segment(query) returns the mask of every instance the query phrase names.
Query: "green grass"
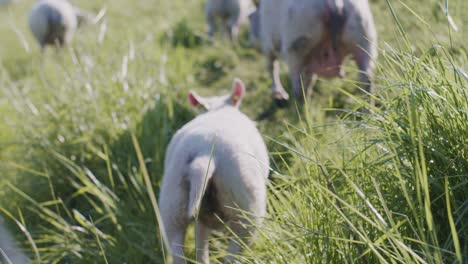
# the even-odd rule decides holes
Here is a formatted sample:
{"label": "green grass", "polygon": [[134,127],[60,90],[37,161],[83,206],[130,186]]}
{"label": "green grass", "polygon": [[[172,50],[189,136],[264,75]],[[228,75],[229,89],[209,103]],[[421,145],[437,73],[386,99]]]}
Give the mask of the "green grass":
{"label": "green grass", "polygon": [[[165,148],[174,132],[197,113],[189,107],[186,97],[188,89],[195,89],[204,95],[219,94],[228,89],[234,77],[240,77],[247,84],[247,96],[240,108],[257,121],[269,148],[272,164],[267,217],[255,243],[247,247],[240,258],[243,263],[459,263],[468,261],[468,202],[466,190],[468,182],[467,53],[465,27],[468,23],[468,11],[463,0],[448,1],[449,14],[460,30],[455,32],[437,1],[371,1],[379,37],[379,59],[375,79],[379,108],[371,108],[371,114],[356,112],[365,104],[355,84],[356,69],[350,62],[346,65],[348,79],[342,80],[320,80],[311,102],[278,110],[271,106],[268,75],[265,70],[262,55],[248,47],[246,32],[235,47],[220,37],[211,42],[206,38],[202,1],[85,1],[79,1],[81,7],[96,11],[107,5],[106,17],[97,25],[90,25],[79,30],[71,46],[57,52],[52,49],[41,55],[27,28],[26,16],[33,1],[22,1],[0,9],[0,150],[0,210],[21,245],[36,263],[164,263],[164,251],[153,204],[149,195],[153,190],[157,198],[162,173]],[[212,260],[220,260],[227,253],[225,240],[229,233],[214,236],[211,246]],[[187,237],[187,257],[194,257],[193,230]],[[289,90],[286,68],[283,64],[283,82]],[[261,121],[260,115],[272,109],[277,110]]]}

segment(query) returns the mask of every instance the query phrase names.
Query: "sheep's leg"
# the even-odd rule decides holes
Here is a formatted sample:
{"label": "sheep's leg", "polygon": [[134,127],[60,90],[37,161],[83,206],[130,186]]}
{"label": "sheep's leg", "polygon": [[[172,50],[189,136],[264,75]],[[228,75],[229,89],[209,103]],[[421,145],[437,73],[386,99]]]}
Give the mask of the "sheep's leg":
{"label": "sheep's leg", "polygon": [[311,92],[311,86],[315,84],[317,78],[316,74],[310,74],[307,70],[303,64],[302,60],[299,53],[290,52],[287,59],[289,67],[289,73],[292,85],[292,93],[294,97],[298,100],[308,99]]}
{"label": "sheep's leg", "polygon": [[291,65],[290,63],[289,68],[289,73],[292,85],[292,91],[293,95],[295,98],[300,100],[304,98],[303,95],[303,87],[307,87],[303,84],[303,80],[301,77],[301,72],[299,66],[300,65]]}
{"label": "sheep's leg", "polygon": [[225,263],[236,263],[236,257],[240,252],[242,249],[242,245],[248,243],[248,239],[252,236],[252,228],[248,227],[249,223],[235,222],[231,224],[230,223],[229,227],[233,232],[235,234],[235,238],[234,236],[229,243],[228,252],[229,250],[229,254],[230,255],[225,258]]}
{"label": "sheep's leg", "polygon": [[[359,79],[361,87],[361,88],[372,96],[373,92],[374,92],[373,89],[372,84],[370,79],[373,73],[374,64],[367,52],[367,51],[359,47],[356,47],[354,51],[354,60],[355,60],[359,70]],[[370,103],[373,104],[373,100],[370,100]]]}
{"label": "sheep's leg", "polygon": [[239,26],[235,24],[231,24],[227,26],[227,30],[230,40],[233,42],[237,41],[238,36],[239,32]]}
{"label": "sheep's leg", "polygon": [[[373,72],[377,58],[377,51],[376,40],[377,38],[374,23],[371,14],[363,9],[364,13],[358,13],[357,15],[358,19],[348,22],[343,30],[342,41],[347,48],[352,53],[354,61],[355,61],[359,69],[359,79],[361,88],[366,92],[372,95],[374,91],[372,86],[371,79],[373,75]],[[369,103],[374,104],[371,96],[369,96]]]}
{"label": "sheep's leg", "polygon": [[316,84],[318,77],[318,75],[316,74],[312,74],[311,79],[310,77],[309,84],[307,86],[306,96],[306,100],[309,102],[312,96],[313,91],[314,87]]}
{"label": "sheep's leg", "polygon": [[[188,200],[188,194],[184,186],[180,185],[174,178],[180,178],[179,172],[175,172],[170,175],[164,175],[163,185],[161,189],[159,205],[162,221],[173,259],[173,264],[185,264],[183,249],[184,247],[184,241],[187,227],[190,221],[190,220],[187,214]],[[171,168],[175,166],[167,166]]]}
{"label": "sheep's leg", "polygon": [[227,32],[231,41],[233,42],[237,41],[237,39],[239,32],[240,28],[239,17],[239,12],[241,12],[237,10],[237,12],[236,12],[229,17],[226,22],[226,26]]}
{"label": "sheep's leg", "polygon": [[183,248],[184,246],[186,227],[176,226],[169,226],[166,230],[167,237],[169,242],[173,259],[173,264],[185,264]]}
{"label": "sheep's leg", "polygon": [[41,40],[40,47],[41,53],[44,54],[45,52],[46,43],[42,41]]}
{"label": "sheep's leg", "polygon": [[271,52],[267,55],[267,58],[266,65],[272,81],[272,85],[271,90],[273,98],[277,103],[277,104],[282,105],[289,99],[289,95],[288,94],[284,89],[281,83],[280,78],[280,70],[279,63],[275,55]]}
{"label": "sheep's leg", "polygon": [[197,222],[196,227],[196,242],[197,258],[197,262],[204,264],[209,264],[209,247],[208,249],[209,244],[208,241],[210,233],[210,229],[202,223],[201,222]]}
{"label": "sheep's leg", "polygon": [[208,34],[211,38],[213,36],[216,30],[215,19],[215,18],[212,11],[210,10],[209,9],[206,13],[208,26]]}

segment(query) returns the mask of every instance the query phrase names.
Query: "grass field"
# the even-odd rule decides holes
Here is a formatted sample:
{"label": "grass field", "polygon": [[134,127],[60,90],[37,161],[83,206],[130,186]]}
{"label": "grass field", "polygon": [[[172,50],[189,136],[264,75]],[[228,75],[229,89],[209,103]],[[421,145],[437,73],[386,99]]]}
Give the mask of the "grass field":
{"label": "grass field", "polygon": [[[81,28],[70,47],[57,51],[50,49],[41,54],[27,27],[27,14],[34,1],[19,0],[14,4],[0,8],[0,212],[21,245],[35,263],[165,263],[163,248],[148,188],[152,188],[157,196],[163,169],[164,150],[173,133],[196,114],[186,99],[187,90],[194,89],[205,95],[221,94],[229,88],[234,77],[242,78],[247,86],[247,94],[241,109],[257,122],[269,148],[272,167],[269,185],[268,214],[254,244],[245,247],[240,263],[460,263],[468,261],[468,79],[467,48],[468,4],[463,0],[415,0],[411,1],[371,0],[379,41],[379,56],[375,79],[377,107],[368,114],[357,111],[365,105],[355,84],[357,69],[350,63],[346,64],[347,76],[345,80],[321,80],[314,91],[313,99],[306,105],[291,103],[287,109],[277,109],[272,105],[269,88],[270,83],[261,54],[248,47],[246,30],[236,46],[219,37],[208,41],[203,14],[203,0],[150,1],[146,0],[74,1],[82,7],[96,12],[105,7],[106,15],[99,23]],[[226,232],[215,235],[210,246],[212,261],[218,264],[226,253]],[[187,236],[186,251],[188,257],[194,258],[193,229]],[[286,66],[282,64],[284,85],[289,89]],[[445,9],[456,27],[451,26]],[[151,186],[144,184],[149,177]]]}

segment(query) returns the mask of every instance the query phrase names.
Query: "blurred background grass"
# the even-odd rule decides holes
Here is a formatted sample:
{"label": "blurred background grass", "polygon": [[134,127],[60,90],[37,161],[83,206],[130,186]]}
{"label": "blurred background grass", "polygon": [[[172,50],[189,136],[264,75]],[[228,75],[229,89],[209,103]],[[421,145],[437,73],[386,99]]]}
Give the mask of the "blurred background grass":
{"label": "blurred background grass", "polygon": [[[467,158],[466,31],[468,8],[464,0],[449,1],[449,14],[458,28],[458,33],[450,26],[444,11],[445,1],[370,1],[378,32],[380,54],[375,79],[380,107],[370,115],[353,112],[366,103],[359,99],[355,82],[357,69],[349,62],[346,67],[348,74],[345,80],[321,80],[314,91],[313,99],[305,106],[292,104],[286,109],[277,110],[271,104],[269,82],[262,55],[247,46],[247,32],[243,33],[239,44],[234,46],[221,38],[206,40],[202,1],[79,1],[73,3],[96,13],[105,6],[108,12],[100,23],[79,29],[71,46],[59,51],[50,49],[42,56],[27,27],[27,14],[34,1],[19,0],[11,5],[0,7],[0,207],[12,231],[33,260],[39,263],[122,263],[163,262],[157,226],[130,135],[134,133],[138,138],[154,189],[158,194],[165,148],[174,131],[196,114],[185,100],[188,89],[195,89],[204,95],[219,94],[228,89],[234,76],[246,81],[247,95],[241,109],[258,122],[270,150],[273,170],[271,177],[268,215],[257,242],[245,251],[242,263],[453,263],[467,258]],[[225,235],[218,234],[212,242],[213,260],[225,255]],[[193,256],[193,235],[189,234],[186,252]],[[284,85],[289,89],[286,67],[282,64]],[[28,240],[18,225],[23,226],[32,239]],[[260,119],[263,113],[276,110],[265,119]]]}

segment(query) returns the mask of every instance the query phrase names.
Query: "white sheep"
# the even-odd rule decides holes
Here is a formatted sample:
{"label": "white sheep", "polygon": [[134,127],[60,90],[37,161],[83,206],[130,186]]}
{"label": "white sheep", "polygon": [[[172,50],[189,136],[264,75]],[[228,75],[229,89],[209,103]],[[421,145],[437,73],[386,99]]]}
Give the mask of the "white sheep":
{"label": "white sheep", "polygon": [[91,19],[90,14],[79,9],[71,5],[71,3],[66,0],[39,0],[33,7],[29,15],[29,19],[28,20],[30,29],[36,39],[39,43],[42,49],[44,49],[46,45],[55,45],[62,46],[69,43],[72,39],[77,27],[82,23]]}
{"label": "white sheep", "polygon": [[9,4],[13,1],[11,0],[0,0],[0,5],[4,5]]}
{"label": "white sheep", "polygon": [[205,7],[205,13],[208,25],[208,33],[211,37],[215,33],[216,29],[217,20],[221,20],[221,23],[226,33],[227,33],[231,40],[236,40],[239,32],[240,26],[246,22],[248,15],[254,10],[254,6],[251,0],[208,0]]}
{"label": "white sheep", "polygon": [[16,264],[23,264],[30,263],[28,256],[17,246],[13,238],[6,227],[2,218],[0,216],[0,249],[4,252],[0,252],[0,263],[8,263],[4,255],[6,256],[11,263]]}
{"label": "white sheep", "polygon": [[[318,76],[329,78],[337,76],[344,77],[342,66],[343,59],[350,54],[357,65],[360,72],[360,81],[363,89],[368,92],[372,91],[370,79],[373,73],[374,65],[377,55],[377,50],[376,46],[377,36],[373,19],[367,0],[263,0],[260,5],[260,33],[263,50],[267,60],[267,68],[271,76],[273,97],[280,103],[288,100],[289,96],[282,86],[279,76],[279,66],[277,59],[281,54],[288,63],[293,95],[297,98],[302,98],[303,93],[302,87],[313,87]],[[311,88],[305,93],[310,95]]]}
{"label": "white sheep", "polygon": [[[237,238],[247,241],[255,234],[251,224],[257,225],[261,223],[266,212],[266,184],[269,168],[269,162],[267,150],[261,136],[254,123],[238,109],[246,88],[240,79],[234,79],[232,93],[225,96],[204,98],[192,92],[188,95],[192,105],[202,105],[209,111],[201,114],[178,130],[170,142],[166,152],[164,173],[159,202],[163,224],[171,249],[174,263],[184,263],[183,256],[184,239],[188,225],[197,217],[196,234],[197,261],[205,264],[209,263],[208,241],[211,230],[221,228],[225,224],[234,232]],[[232,261],[241,248],[240,241],[232,239],[229,245],[229,255],[225,261]],[[246,213],[241,213],[239,209]]]}

